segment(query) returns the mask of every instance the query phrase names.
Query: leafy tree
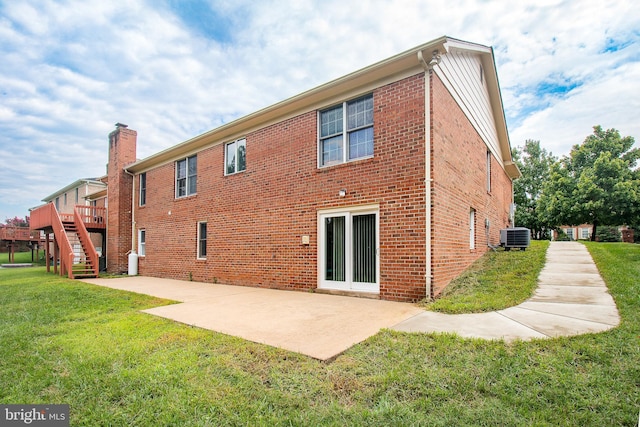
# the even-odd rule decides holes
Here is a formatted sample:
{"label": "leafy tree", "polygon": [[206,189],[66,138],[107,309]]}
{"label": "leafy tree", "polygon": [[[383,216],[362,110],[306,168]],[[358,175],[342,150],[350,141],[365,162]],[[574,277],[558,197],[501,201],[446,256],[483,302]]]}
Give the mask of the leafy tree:
{"label": "leafy tree", "polygon": [[600,126],[595,126],[593,135],[588,136],[581,145],[575,145],[568,157],[564,157],[552,166],[549,179],[545,185],[539,203],[542,219],[552,226],[566,225],[593,224],[592,240],[596,239],[597,225],[617,225],[637,223],[640,212],[640,172],[635,167],[640,155],[640,148],[632,148],[634,143],[633,136],[622,137],[616,129],[603,130]]}
{"label": "leafy tree", "polygon": [[551,167],[557,160],[550,152],[540,147],[540,141],[526,140],[523,149],[517,148],[513,150],[513,156],[518,167],[522,173],[522,177],[514,181],[514,201],[516,205],[515,220],[516,225],[529,228],[532,232],[532,237],[539,240],[548,237],[549,228],[538,213],[538,201],[541,195],[544,184],[549,178]]}
{"label": "leafy tree", "polygon": [[29,217],[20,218],[16,216],[17,217],[11,218],[7,218],[5,222],[6,225],[12,227],[29,227]]}

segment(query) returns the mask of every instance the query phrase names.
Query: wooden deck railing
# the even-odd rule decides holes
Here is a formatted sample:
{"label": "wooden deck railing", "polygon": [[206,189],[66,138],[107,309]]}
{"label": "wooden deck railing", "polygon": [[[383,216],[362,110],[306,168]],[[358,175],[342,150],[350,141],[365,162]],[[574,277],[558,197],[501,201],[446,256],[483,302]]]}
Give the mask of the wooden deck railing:
{"label": "wooden deck railing", "polygon": [[[60,213],[59,216],[62,222],[75,222],[75,210],[77,210],[82,221],[87,229],[106,229],[107,212],[107,208],[103,207],[80,205],[76,205],[73,213]],[[48,228],[52,225],[51,221],[50,210],[51,203],[35,209],[31,211],[30,221],[31,229],[36,230]]]}
{"label": "wooden deck railing", "polygon": [[74,210],[74,219],[77,233],[86,255],[89,259],[93,271],[97,278],[99,272],[99,258],[85,225],[86,215],[82,215],[78,206]]}
{"label": "wooden deck railing", "polygon": [[30,213],[30,230],[42,230],[51,227],[51,209],[54,204],[50,203],[33,209]]}
{"label": "wooden deck railing", "polygon": [[28,227],[18,227],[6,226],[4,227],[0,227],[0,240],[23,241],[36,241],[40,240],[40,235],[39,231],[33,231]]}
{"label": "wooden deck railing", "polygon": [[77,205],[75,208],[75,214],[82,221],[86,228],[91,229],[106,229],[107,212],[107,208],[94,206]]}
{"label": "wooden deck railing", "polygon": [[49,203],[31,211],[30,222],[30,226],[32,230],[37,230],[50,228],[53,229],[54,235],[60,249],[60,274],[63,275],[67,274],[69,278],[73,278],[73,274],[72,270],[74,255],[72,248],[60,217],[53,203]]}

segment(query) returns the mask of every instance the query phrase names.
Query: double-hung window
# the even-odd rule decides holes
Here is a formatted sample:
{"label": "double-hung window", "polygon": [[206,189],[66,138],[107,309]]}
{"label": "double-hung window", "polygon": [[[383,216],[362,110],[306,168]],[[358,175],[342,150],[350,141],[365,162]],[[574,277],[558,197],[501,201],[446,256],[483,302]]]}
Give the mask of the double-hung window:
{"label": "double-hung window", "polygon": [[196,155],[180,160],[176,162],[176,198],[178,198],[196,194],[197,170],[197,157]]}
{"label": "double-hung window", "polygon": [[198,222],[197,239],[198,244],[197,247],[197,259],[206,259],[207,253],[207,222]]}
{"label": "double-hung window", "polygon": [[140,192],[139,195],[139,206],[145,206],[146,204],[146,173],[142,173],[139,177]]}
{"label": "double-hung window", "polygon": [[373,156],[374,147],[373,116],[373,95],[371,94],[359,98],[319,112],[319,166],[327,166],[342,163],[353,160]]}
{"label": "double-hung window", "polygon": [[246,170],[246,139],[239,139],[239,140],[226,144],[225,149],[225,175],[229,175]]}
{"label": "double-hung window", "polygon": [[143,258],[146,254],[146,230],[142,229],[138,229],[138,255]]}

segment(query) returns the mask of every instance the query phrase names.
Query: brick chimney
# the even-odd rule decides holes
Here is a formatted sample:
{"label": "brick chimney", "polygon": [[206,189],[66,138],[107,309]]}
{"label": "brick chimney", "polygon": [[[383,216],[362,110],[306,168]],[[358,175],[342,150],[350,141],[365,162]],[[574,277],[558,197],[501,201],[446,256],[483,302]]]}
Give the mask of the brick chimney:
{"label": "brick chimney", "polygon": [[108,212],[106,253],[107,257],[107,271],[111,273],[122,273],[128,271],[128,258],[127,253],[131,250],[132,238],[132,176],[123,171],[126,166],[136,161],[136,154],[137,132],[127,128],[126,124],[116,123],[116,129],[109,134],[109,157],[107,169],[108,183],[108,194],[107,198]]}

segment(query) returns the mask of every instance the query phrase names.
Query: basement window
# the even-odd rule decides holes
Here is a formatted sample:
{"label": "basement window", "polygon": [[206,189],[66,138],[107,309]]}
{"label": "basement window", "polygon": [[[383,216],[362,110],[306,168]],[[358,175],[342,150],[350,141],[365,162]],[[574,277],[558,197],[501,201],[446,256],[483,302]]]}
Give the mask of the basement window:
{"label": "basement window", "polygon": [[143,258],[146,254],[146,231],[145,229],[142,229],[138,230],[138,255]]}
{"label": "basement window", "polygon": [[197,241],[198,242],[197,249],[197,259],[203,260],[206,259],[207,253],[207,222],[198,222]]}
{"label": "basement window", "polygon": [[492,184],[491,179],[491,168],[492,156],[490,151],[487,151],[486,156],[486,188],[488,193],[492,192],[491,191]]}
{"label": "basement window", "polygon": [[470,250],[474,250],[475,248],[475,219],[476,213],[475,209],[471,208],[469,212],[469,244]]}

